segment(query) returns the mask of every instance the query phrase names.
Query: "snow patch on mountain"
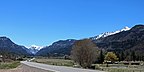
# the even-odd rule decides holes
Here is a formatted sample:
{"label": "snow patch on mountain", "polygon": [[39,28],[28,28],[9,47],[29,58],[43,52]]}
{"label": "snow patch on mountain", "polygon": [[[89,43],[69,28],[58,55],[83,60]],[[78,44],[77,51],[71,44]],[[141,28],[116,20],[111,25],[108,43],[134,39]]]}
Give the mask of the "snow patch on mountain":
{"label": "snow patch on mountain", "polygon": [[31,45],[30,49],[31,48],[33,48],[39,50],[43,48],[43,46]]}
{"label": "snow patch on mountain", "polygon": [[89,39],[95,40],[101,38],[107,37],[108,36],[113,35],[117,33],[130,30],[132,28],[130,28],[126,26],[126,27],[123,28],[123,29],[112,32],[106,32],[101,34],[94,37],[92,37]]}
{"label": "snow patch on mountain", "polygon": [[28,47],[29,51],[33,54],[36,54],[39,50],[43,48],[43,46],[31,45],[32,46]]}

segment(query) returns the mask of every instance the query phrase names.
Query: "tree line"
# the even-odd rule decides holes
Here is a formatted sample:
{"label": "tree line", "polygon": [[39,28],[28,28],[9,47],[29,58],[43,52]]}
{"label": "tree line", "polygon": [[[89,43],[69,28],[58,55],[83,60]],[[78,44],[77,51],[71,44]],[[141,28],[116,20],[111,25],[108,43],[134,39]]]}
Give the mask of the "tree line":
{"label": "tree line", "polygon": [[0,62],[5,62],[13,60],[13,61],[18,60],[23,57],[22,56],[21,54],[21,56],[15,53],[16,52],[11,52],[10,48],[4,47],[0,47]]}

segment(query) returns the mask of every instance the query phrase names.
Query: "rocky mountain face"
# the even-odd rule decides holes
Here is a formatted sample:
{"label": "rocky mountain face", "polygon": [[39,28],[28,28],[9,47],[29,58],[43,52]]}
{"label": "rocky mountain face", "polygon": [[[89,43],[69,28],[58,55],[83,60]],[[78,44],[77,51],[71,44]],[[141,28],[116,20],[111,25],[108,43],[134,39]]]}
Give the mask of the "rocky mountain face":
{"label": "rocky mountain face", "polygon": [[71,50],[72,46],[76,40],[72,39],[67,39],[69,40],[61,40],[53,43],[52,45],[45,47],[36,53],[37,56],[60,56],[69,55]]}
{"label": "rocky mountain face", "polygon": [[29,53],[29,51],[26,47],[18,45],[11,41],[9,38],[5,37],[0,37],[0,52],[5,51],[5,52],[12,53],[18,55],[32,55],[30,51]]}

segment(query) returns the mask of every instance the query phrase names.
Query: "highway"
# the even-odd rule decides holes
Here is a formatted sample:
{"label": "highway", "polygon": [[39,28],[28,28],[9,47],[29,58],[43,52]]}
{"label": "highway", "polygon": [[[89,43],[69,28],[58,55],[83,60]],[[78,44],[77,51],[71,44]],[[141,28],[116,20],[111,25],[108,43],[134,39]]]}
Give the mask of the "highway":
{"label": "highway", "polygon": [[87,69],[75,68],[62,66],[57,66],[44,64],[32,62],[22,61],[21,63],[28,66],[33,67],[40,69],[41,69],[54,72],[103,72],[105,71],[93,70]]}

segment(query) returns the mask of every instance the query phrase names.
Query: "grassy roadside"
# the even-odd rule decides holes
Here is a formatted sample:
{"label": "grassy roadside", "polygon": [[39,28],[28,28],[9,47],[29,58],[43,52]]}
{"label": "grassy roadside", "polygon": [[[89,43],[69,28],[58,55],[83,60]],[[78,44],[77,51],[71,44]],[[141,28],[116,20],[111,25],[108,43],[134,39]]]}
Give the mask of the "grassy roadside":
{"label": "grassy roadside", "polygon": [[116,64],[109,64],[109,67],[106,67],[106,64],[96,64],[94,65],[98,68],[97,69],[108,72],[144,72],[144,66],[138,65],[130,65]]}
{"label": "grassy roadside", "polygon": [[[136,65],[131,65],[117,64],[109,64],[109,67],[106,67],[106,64],[93,64],[95,67],[95,69],[104,71],[109,72],[144,72],[144,66]],[[74,62],[71,60],[57,59],[35,59],[34,62],[46,64],[60,66],[66,66],[73,67],[74,66]]]}
{"label": "grassy roadside", "polygon": [[144,70],[143,69],[131,68],[103,68],[104,71],[111,72],[144,72]]}
{"label": "grassy roadside", "polygon": [[57,59],[35,59],[34,62],[46,64],[60,66],[65,66],[72,67],[74,64],[75,63],[71,60]]}
{"label": "grassy roadside", "polygon": [[20,61],[14,61],[12,62],[0,63],[0,69],[10,69],[18,67],[20,65]]}

